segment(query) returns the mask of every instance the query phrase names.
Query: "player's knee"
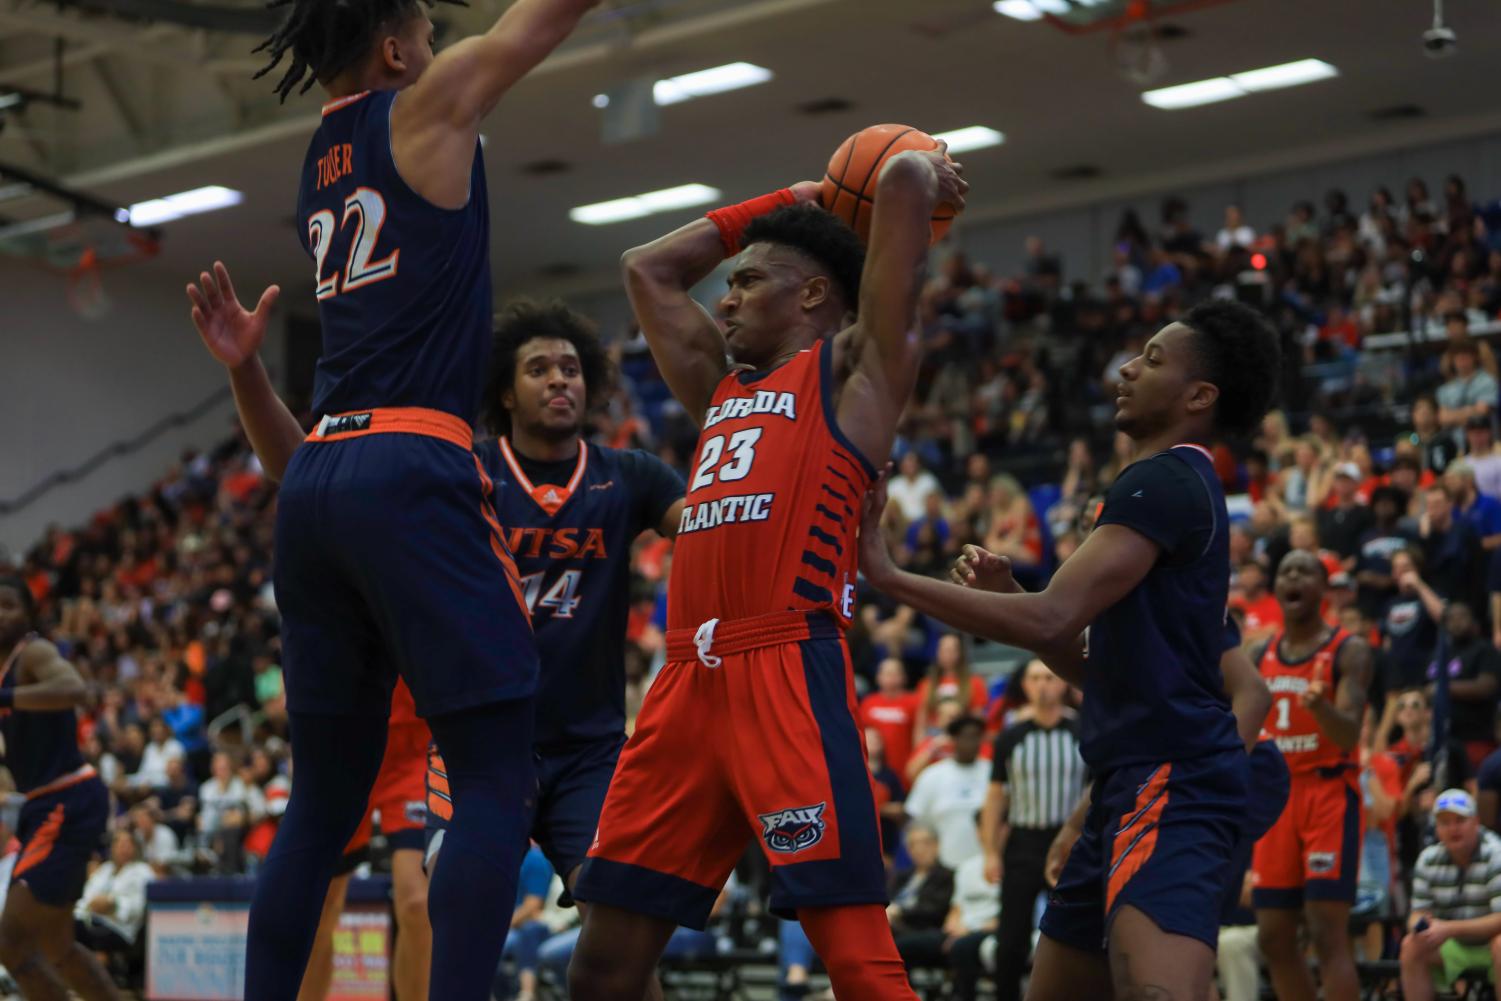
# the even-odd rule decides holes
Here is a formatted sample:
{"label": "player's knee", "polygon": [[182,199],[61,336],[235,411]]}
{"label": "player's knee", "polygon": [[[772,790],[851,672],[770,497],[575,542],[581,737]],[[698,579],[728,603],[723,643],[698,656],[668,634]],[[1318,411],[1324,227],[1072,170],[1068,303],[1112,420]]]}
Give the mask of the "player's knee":
{"label": "player's knee", "polygon": [[418,880],[416,886],[403,888],[397,891],[393,904],[397,925],[402,933],[416,932],[420,934],[424,930],[430,930],[428,911],[427,885],[425,880]]}
{"label": "player's knee", "polygon": [[1350,952],[1350,940],[1347,914],[1334,915],[1313,913],[1309,915],[1309,933],[1315,952],[1322,958],[1335,958]]}
{"label": "player's knee", "polygon": [[1419,942],[1416,935],[1409,933],[1400,941],[1399,960],[1403,965],[1418,964],[1426,964],[1428,959],[1427,952]]}
{"label": "player's knee", "polygon": [[6,925],[0,925],[0,964],[14,975],[21,976],[46,962],[38,937],[17,927]]}
{"label": "player's knee", "polygon": [[592,956],[586,950],[576,950],[569,964],[567,977],[569,997],[577,1001],[639,1001],[645,989],[645,981],[635,976],[631,964],[616,962],[613,958]]}
{"label": "player's knee", "polygon": [[1279,921],[1258,922],[1257,938],[1260,949],[1269,959],[1281,959],[1298,953],[1297,931],[1295,923]]}

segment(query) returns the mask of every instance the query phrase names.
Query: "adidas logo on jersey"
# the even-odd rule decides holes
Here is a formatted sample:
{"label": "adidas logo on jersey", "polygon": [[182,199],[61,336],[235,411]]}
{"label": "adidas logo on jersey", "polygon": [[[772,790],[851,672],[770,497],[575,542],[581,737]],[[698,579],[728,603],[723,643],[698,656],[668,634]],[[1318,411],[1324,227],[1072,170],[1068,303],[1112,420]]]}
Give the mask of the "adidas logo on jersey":
{"label": "adidas logo on jersey", "polygon": [[762,837],[773,852],[790,854],[809,848],[821,841],[826,825],[823,817],[827,804],[820,803],[816,805],[786,809],[758,815],[763,827]]}
{"label": "adidas logo on jersey", "polygon": [[727,400],[721,405],[709,407],[702,428],[707,429],[722,421],[762,414],[780,415],[790,420],[796,421],[796,395],[790,392],[759,390],[752,396]]}

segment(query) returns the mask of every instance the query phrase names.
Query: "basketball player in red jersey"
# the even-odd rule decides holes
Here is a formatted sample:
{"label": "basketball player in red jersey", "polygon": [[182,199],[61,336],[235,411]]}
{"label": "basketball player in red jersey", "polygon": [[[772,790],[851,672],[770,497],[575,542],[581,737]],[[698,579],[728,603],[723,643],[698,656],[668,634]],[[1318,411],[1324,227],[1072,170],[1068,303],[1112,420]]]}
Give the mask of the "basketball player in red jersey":
{"label": "basketball player in red jersey", "polygon": [[[592,905],[570,968],[570,994],[577,1001],[638,1001],[675,925],[704,928],[713,900],[750,838],[757,837],[772,866],[772,910],[801,921],[841,997],[866,1001],[913,998],[887,922],[877,816],[855,715],[854,686],[843,634],[853,609],[857,525],[863,492],[892,447],[896,422],[911,393],[921,352],[915,309],[925,273],[934,208],[945,202],[961,208],[967,186],[942,148],[899,154],[886,163],[877,183],[868,256],[848,228],[812,203],[820,186],[811,182],[713,213],[623,257],[632,307],[666,381],[701,431],[680,522],[669,586],[668,663],[651,689],[616,772],[574,895]],[[737,254],[728,289],[718,304],[724,330],[688,293],[724,260]]]}
{"label": "basketball player in red jersey", "polygon": [[397,1001],[427,1001],[430,970],[432,930],[427,913],[428,878],[423,865],[427,757],[432,738],[429,727],[417,716],[413,698],[405,683],[399,680],[393,692],[384,757],[362,823],[345,850],[344,857],[328,891],[308,967],[299,992],[299,1001],[324,1001],[332,984],[334,961],[334,935],[344,909],[351,872],[367,858],[375,813],[379,811],[382,832],[391,850],[392,906],[397,928],[390,977]]}
{"label": "basketball player in red jersey", "polygon": [[0,915],[0,959],[29,1001],[68,1001],[70,988],[87,1001],[115,1001],[120,995],[92,953],[74,939],[73,908],[85,885],[89,862],[101,839],[109,817],[109,792],[79,752],[75,708],[86,700],[86,687],[73,664],[62,658],[54,645],[34,632],[35,616],[31,591],[20,577],[0,575],[0,702],[0,747],[18,792],[24,796],[16,832],[22,845]]}
{"label": "basketball player in red jersey", "polygon": [[1294,549],[1282,559],[1273,587],[1283,615],[1283,630],[1264,644],[1255,658],[1274,699],[1263,728],[1284,754],[1292,779],[1288,802],[1278,821],[1255,845],[1253,900],[1261,944],[1277,996],[1284,1001],[1314,1001],[1317,995],[1299,939],[1300,919],[1306,922],[1319,963],[1324,997],[1330,1001],[1354,1001],[1360,994],[1348,925],[1359,870],[1362,818],[1356,749],[1372,670],[1372,653],[1366,641],[1324,621],[1320,614],[1327,585],[1326,569],[1314,554]]}

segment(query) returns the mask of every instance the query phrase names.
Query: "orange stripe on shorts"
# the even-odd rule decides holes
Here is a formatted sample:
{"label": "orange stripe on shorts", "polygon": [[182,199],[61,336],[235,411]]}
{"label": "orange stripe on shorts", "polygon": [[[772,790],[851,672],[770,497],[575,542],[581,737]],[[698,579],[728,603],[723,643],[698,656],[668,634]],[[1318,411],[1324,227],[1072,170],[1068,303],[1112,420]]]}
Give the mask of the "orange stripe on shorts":
{"label": "orange stripe on shorts", "polygon": [[503,543],[504,534],[490,499],[493,493],[493,484],[476,454],[474,460],[477,472],[481,480],[484,496],[481,502],[481,513],[490,528],[490,543],[492,550],[505,568],[508,583],[526,620],[530,623],[531,619],[523,591],[519,583],[519,571],[510,553]]}
{"label": "orange stripe on shorts", "polygon": [[45,821],[26,845],[13,870],[13,878],[17,878],[29,870],[44,862],[50,855],[58,838],[64,821],[65,811],[64,804],[59,803],[52,810]]}
{"label": "orange stripe on shorts", "polygon": [[1171,763],[1163,763],[1139,791],[1132,811],[1121,818],[1120,825],[1112,841],[1112,859],[1107,888],[1106,913],[1110,913],[1117,895],[1152,856],[1158,839],[1158,824],[1169,799],[1167,786],[1171,771]]}

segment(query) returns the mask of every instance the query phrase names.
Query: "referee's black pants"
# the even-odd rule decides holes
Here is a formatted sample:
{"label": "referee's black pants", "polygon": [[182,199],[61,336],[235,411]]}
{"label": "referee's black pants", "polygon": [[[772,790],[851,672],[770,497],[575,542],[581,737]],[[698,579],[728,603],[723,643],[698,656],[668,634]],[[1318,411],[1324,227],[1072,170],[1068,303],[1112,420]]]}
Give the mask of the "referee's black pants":
{"label": "referee's black pants", "polygon": [[1059,828],[1028,828],[1012,827],[1003,855],[1003,872],[1001,884],[1001,909],[997,938],[996,967],[996,1001],[1020,1001],[1020,981],[1030,953],[1036,897],[1046,888],[1044,873],[1047,852]]}

